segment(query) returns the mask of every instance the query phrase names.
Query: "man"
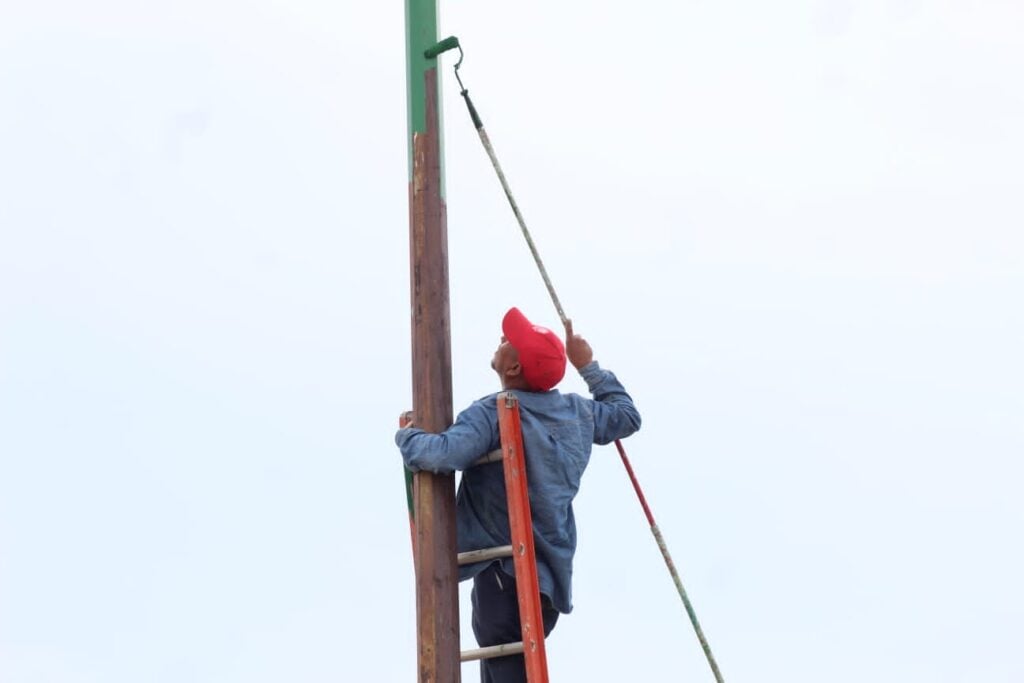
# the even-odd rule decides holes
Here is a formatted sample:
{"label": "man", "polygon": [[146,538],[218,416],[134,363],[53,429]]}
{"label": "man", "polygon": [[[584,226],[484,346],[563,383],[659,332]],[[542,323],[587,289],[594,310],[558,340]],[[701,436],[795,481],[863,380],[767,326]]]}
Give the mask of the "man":
{"label": "man", "polygon": [[[599,367],[586,340],[573,332],[571,322],[566,323],[566,345],[550,330],[533,324],[515,307],[504,315],[501,341],[491,363],[505,391],[513,391],[519,400],[545,635],[551,633],[560,613],[570,613],[572,563],[576,545],[576,531],[572,505],[594,444],[606,444],[638,431],[641,419],[630,397],[612,373]],[[411,426],[399,430],[395,438],[404,460],[411,469],[438,472],[464,471],[457,495],[457,539],[459,552],[511,544],[503,466],[500,461],[471,467],[479,457],[500,447],[496,394],[492,394],[470,405],[445,432],[436,435]],[[460,567],[460,580],[473,579],[473,629],[481,647],[522,640],[512,558]],[[482,683],[520,683],[526,681],[522,654],[481,661]],[[554,388],[564,376],[567,356],[586,382],[594,399],[559,392]]]}

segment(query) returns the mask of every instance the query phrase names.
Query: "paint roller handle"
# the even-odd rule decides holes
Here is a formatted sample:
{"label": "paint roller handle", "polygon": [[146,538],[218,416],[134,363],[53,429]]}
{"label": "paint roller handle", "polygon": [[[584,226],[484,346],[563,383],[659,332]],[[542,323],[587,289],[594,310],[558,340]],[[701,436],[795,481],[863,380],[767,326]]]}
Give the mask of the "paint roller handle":
{"label": "paint roller handle", "polygon": [[470,97],[467,89],[463,89],[460,93],[465,101],[474,126],[478,132],[483,128],[483,123]]}

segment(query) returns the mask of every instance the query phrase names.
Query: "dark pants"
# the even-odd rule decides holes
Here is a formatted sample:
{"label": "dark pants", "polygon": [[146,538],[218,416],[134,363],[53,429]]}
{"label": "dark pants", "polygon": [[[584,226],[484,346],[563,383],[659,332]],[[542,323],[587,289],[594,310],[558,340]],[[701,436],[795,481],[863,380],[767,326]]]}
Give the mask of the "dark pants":
{"label": "dark pants", "polygon": [[[499,563],[494,563],[475,577],[472,592],[472,625],[478,644],[482,647],[522,641],[522,636],[515,579],[502,571]],[[480,665],[482,683],[526,683],[525,663],[522,654],[481,660]],[[542,594],[541,598],[545,637],[551,632],[557,621],[559,614],[546,596]]]}

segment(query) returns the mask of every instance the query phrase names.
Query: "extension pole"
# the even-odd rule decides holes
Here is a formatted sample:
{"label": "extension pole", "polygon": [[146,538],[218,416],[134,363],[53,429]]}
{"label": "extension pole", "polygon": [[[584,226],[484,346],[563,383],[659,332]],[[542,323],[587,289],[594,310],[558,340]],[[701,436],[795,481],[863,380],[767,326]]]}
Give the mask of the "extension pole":
{"label": "extension pole", "polygon": [[698,620],[694,609],[689,599],[663,537],[657,525],[622,444],[620,440],[616,440],[615,444],[650,526],[651,530],[685,608],[717,683],[725,683],[722,675]]}
{"label": "extension pole", "polygon": [[526,225],[522,215],[479,115],[469,96],[468,90],[463,87],[460,93],[465,101],[475,128],[495,171],[529,249],[561,321],[564,326],[568,319],[542,261],[538,250]]}
{"label": "extension pole", "polygon": [[[462,52],[458,39],[452,36],[430,47],[426,52],[431,59],[451,49],[458,49],[460,53],[459,63],[455,65],[455,74],[461,88],[461,94],[465,101],[474,126],[496,173],[549,294],[563,325],[569,322],[528,229],[486,132],[482,121],[458,73]],[[616,440],[615,444],[650,525],[652,533],[662,554],[717,683],[725,683],[721,673],[673,562],[665,542],[655,522],[644,495],[620,440]]]}
{"label": "extension pole", "polygon": [[[442,156],[439,113],[440,89],[436,60],[425,57],[425,50],[436,42],[437,0],[405,0],[409,161],[410,259],[413,411],[416,425],[429,432],[442,432],[453,421],[451,367],[450,318],[445,201],[442,192]],[[416,603],[418,659],[417,673],[419,683],[459,683],[460,663],[454,476],[419,471],[412,479],[415,529]]]}

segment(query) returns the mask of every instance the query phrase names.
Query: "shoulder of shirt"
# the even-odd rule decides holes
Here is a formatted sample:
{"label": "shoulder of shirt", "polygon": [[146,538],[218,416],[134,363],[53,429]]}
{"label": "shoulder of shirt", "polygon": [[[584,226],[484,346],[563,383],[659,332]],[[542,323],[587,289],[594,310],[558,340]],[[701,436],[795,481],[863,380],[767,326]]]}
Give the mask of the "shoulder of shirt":
{"label": "shoulder of shirt", "polygon": [[484,396],[474,401],[466,409],[478,406],[487,407],[496,406],[497,395],[502,392],[495,392]]}

